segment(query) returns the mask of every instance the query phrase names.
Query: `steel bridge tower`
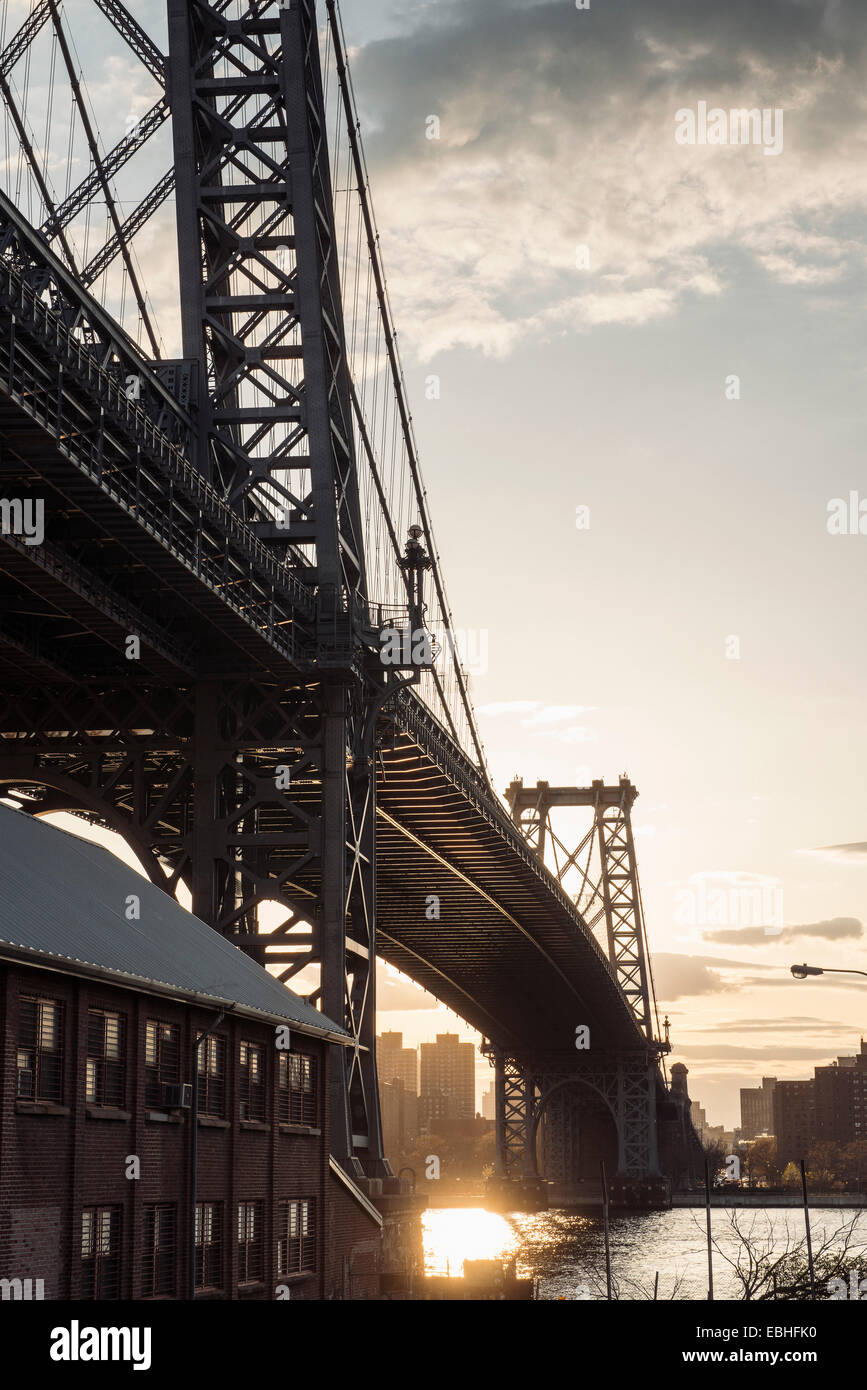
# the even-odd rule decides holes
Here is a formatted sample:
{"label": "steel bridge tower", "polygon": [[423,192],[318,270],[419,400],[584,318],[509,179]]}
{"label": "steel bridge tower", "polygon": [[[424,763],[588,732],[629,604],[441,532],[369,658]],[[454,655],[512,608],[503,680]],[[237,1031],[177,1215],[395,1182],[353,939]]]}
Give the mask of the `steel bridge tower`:
{"label": "steel bridge tower", "polygon": [[[497,1100],[497,1166],[500,1177],[534,1178],[537,1170],[537,1147],[540,1130],[547,1164],[561,1183],[598,1177],[598,1158],[607,1156],[609,1172],[624,1180],[654,1181],[660,1174],[657,1122],[660,1056],[669,1050],[668,1040],[656,1040],[649,963],[630,813],[638,793],[628,778],[622,776],[617,786],[594,781],[590,787],[551,787],[546,781],[529,788],[516,778],[505,792],[514,822],[541,862],[546,863],[562,887],[574,886],[575,900],[590,930],[604,920],[611,971],[647,1043],[643,1050],[597,1058],[592,1048],[559,1066],[546,1059],[507,1056],[492,1048]],[[575,845],[567,844],[556,831],[551,814],[559,808],[583,808],[592,810],[591,826]],[[581,1150],[591,1149],[594,1158],[589,1171]]]}
{"label": "steel bridge tower", "polygon": [[[360,649],[359,626],[366,595],[363,545],[315,7],[311,0],[271,7],[251,3],[237,20],[224,19],[225,6],[200,0],[168,0],[169,50],[166,71],[175,156],[178,247],[184,357],[194,370],[199,409],[199,466],[304,584],[316,589],[315,638],[323,678],[305,690],[315,733],[288,761],[288,784],[316,782],[315,802],[307,805],[300,849],[319,858],[319,886],[312,914],[285,878],[281,902],[292,915],[313,915],[309,958],[320,965],[323,1012],[350,1027],[358,1045],[348,1062],[343,1085],[331,1089],[334,1156],[371,1178],[387,1171],[383,1161],[375,1067],[375,780],[370,718],[378,693],[366,673],[353,668]],[[252,937],[257,929],[251,912],[271,844],[299,834],[298,810],[270,789],[274,776],[260,752],[221,737],[216,691],[198,691],[194,741],[203,761],[192,770],[196,790],[193,912],[219,929]],[[252,758],[258,787],[241,845],[223,810],[239,776],[234,763]],[[256,688],[239,688],[231,696],[234,712],[259,699]]]}

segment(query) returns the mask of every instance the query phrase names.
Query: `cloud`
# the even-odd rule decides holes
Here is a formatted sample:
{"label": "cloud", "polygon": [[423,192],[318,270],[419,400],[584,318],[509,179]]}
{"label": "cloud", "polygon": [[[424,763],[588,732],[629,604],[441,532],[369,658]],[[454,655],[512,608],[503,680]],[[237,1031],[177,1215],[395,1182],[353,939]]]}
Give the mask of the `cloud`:
{"label": "cloud", "polygon": [[538,701],[515,700],[517,701],[503,701],[477,706],[476,713],[490,717],[497,717],[504,714],[521,714],[537,709],[539,705]]}
{"label": "cloud", "polygon": [[792,1033],[829,1034],[835,1037],[848,1037],[851,1030],[839,1022],[807,1016],[786,1016],[788,1017],[755,1019],[749,1018],[718,1022],[707,1028],[692,1028],[691,1032],[697,1034],[710,1033],[716,1035],[731,1033],[743,1034],[748,1033]]}
{"label": "cloud", "polygon": [[690,1043],[688,1048],[681,1049],[691,1060],[710,1059],[721,1062],[728,1060],[760,1061],[765,1064],[781,1061],[790,1061],[806,1062],[813,1066],[827,1065],[831,1058],[822,1059],[817,1056],[815,1047],[785,1046],[750,1047],[722,1044],[695,1045]]}
{"label": "cloud", "polygon": [[842,844],[825,847],[814,848],[802,851],[802,853],[823,857],[834,862],[847,862],[867,856],[867,842],[854,842],[847,844]]}
{"label": "cloud", "polygon": [[762,926],[747,926],[702,933],[704,940],[721,944],[732,944],[740,946],[767,945],[776,942],[787,942],[801,937],[831,940],[859,938],[863,935],[862,923],[856,918],[839,917],[818,922],[785,927],[781,931],[769,930]]}
{"label": "cloud", "polygon": [[594,707],[574,705],[563,705],[559,706],[548,706],[536,709],[530,718],[522,721],[525,725],[552,724],[575,718],[582,714],[591,711]]}
{"label": "cloud", "polygon": [[668,1001],[684,997],[712,994],[723,992],[731,988],[718,971],[710,969],[703,963],[688,956],[656,951],[653,956],[653,967],[657,997],[661,1000]]}
{"label": "cloud", "polygon": [[570,726],[564,729],[536,731],[532,737],[542,739],[548,739],[567,744],[582,744],[596,741],[597,737],[596,732],[584,726]]}
{"label": "cloud", "polygon": [[[858,1],[733,0],[723,7],[671,0],[659,6],[601,5],[584,14],[570,4],[501,0],[442,1],[415,14],[401,35],[362,46],[354,55],[354,78],[399,322],[422,359],[460,345],[506,355],[531,334],[548,337],[605,324],[637,325],[672,315],[688,296],[719,297],[744,260],[783,284],[807,287],[833,284],[864,257],[846,219],[863,204],[867,187],[861,61],[867,35]],[[784,113],[784,149],[771,159],[757,146],[677,145],[674,112],[702,101],[725,108],[780,108]],[[439,120],[438,139],[425,138],[431,114]],[[587,247],[589,267],[580,269],[578,247]]]}
{"label": "cloud", "polygon": [[689,955],[682,953],[654,952],[652,960],[657,995],[660,1000],[668,1002],[682,997],[739,990],[743,987],[741,981],[726,980],[720,972],[740,972],[760,970],[772,970],[780,968],[756,963],[706,956]]}

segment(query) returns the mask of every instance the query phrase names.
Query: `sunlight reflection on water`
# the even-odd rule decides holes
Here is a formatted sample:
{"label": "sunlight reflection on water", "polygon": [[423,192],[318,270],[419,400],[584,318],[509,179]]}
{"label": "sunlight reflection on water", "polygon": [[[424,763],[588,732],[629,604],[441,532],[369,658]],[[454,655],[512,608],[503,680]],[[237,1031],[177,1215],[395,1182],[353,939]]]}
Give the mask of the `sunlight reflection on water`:
{"label": "sunlight reflection on water", "polygon": [[478,1208],[427,1209],[422,1218],[426,1275],[462,1277],[464,1260],[509,1259],[518,1252],[519,1236],[509,1218]]}
{"label": "sunlight reflection on water", "polygon": [[[517,1277],[538,1279],[541,1300],[605,1298],[604,1242],[601,1218],[563,1210],[502,1215],[479,1209],[428,1209],[423,1217],[426,1274],[462,1276],[464,1259],[516,1259]],[[707,1258],[703,1210],[679,1209],[614,1216],[611,1222],[612,1271],[624,1298],[652,1298],[655,1273],[659,1273],[658,1297],[703,1300],[707,1297]],[[738,1284],[723,1254],[735,1255],[737,1247],[725,1210],[713,1212],[713,1231],[724,1253],[714,1253],[715,1297],[724,1300],[734,1297]],[[755,1209],[739,1215],[756,1221],[755,1233],[774,1231],[779,1242],[803,1237],[803,1216],[796,1210]],[[856,1215],[854,1211],[817,1210],[810,1214],[815,1243]],[[860,1214],[854,1252],[864,1253],[867,1275],[867,1213]]]}

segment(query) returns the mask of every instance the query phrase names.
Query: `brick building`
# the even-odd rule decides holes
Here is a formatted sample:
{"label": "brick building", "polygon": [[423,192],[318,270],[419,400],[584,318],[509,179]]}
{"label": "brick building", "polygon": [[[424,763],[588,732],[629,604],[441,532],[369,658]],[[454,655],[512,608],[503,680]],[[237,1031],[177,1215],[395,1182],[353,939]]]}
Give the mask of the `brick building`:
{"label": "brick building", "polygon": [[[0,1279],[43,1280],[45,1299],[187,1298],[193,1236],[196,1297],[222,1299],[318,1299],[374,1297],[378,1291],[382,1218],[366,1195],[329,1157],[328,1079],[332,1056],[350,1042],[347,1034],[108,851],[9,808],[0,809]],[[192,1116],[198,1103],[195,1215],[193,1219]],[[195,1038],[213,1029],[197,1050]]]}
{"label": "brick building", "polygon": [[862,1038],[859,1053],[853,1056],[839,1056],[831,1065],[815,1067],[813,1080],[777,1082],[773,1098],[774,1131],[777,1138],[778,1160],[782,1166],[791,1161],[797,1162],[819,1143],[829,1143],[843,1146],[867,1138],[867,1044]]}
{"label": "brick building", "polygon": [[867,1044],[861,1038],[859,1055],[838,1057],[831,1065],[815,1068],[814,1093],[816,1135],[817,1141],[846,1144],[867,1138]]}
{"label": "brick building", "polygon": [[782,1171],[790,1162],[799,1163],[802,1158],[806,1158],[815,1140],[814,1090],[812,1080],[794,1080],[790,1081],[777,1081],[773,1096],[773,1127],[777,1142],[777,1162]]}
{"label": "brick building", "polygon": [[752,1139],[763,1133],[772,1133],[774,1128],[773,1097],[777,1082],[775,1077],[762,1077],[761,1087],[744,1088],[740,1090],[741,1134],[743,1139]]}

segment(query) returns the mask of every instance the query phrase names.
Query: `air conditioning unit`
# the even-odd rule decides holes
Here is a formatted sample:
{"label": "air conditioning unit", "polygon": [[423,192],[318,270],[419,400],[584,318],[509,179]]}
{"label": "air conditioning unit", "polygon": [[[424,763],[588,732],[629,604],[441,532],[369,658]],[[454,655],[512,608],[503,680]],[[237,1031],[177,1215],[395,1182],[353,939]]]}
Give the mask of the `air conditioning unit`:
{"label": "air conditioning unit", "polygon": [[19,1069],[17,1075],[17,1094],[18,1098],[22,1098],[31,1099],[33,1095],[33,1069]]}
{"label": "air conditioning unit", "polygon": [[162,1103],[167,1109],[190,1108],[192,1104],[192,1084],[188,1083],[182,1084],[169,1083],[162,1086]]}

